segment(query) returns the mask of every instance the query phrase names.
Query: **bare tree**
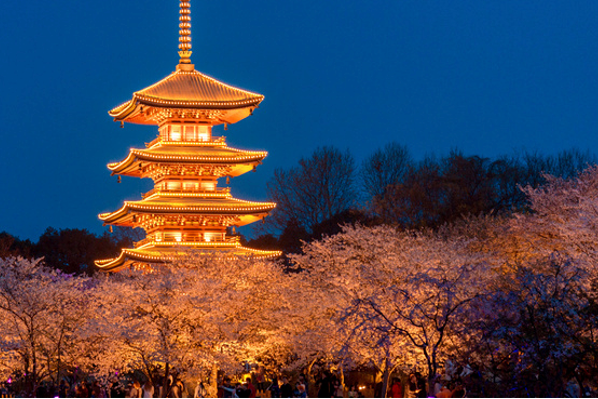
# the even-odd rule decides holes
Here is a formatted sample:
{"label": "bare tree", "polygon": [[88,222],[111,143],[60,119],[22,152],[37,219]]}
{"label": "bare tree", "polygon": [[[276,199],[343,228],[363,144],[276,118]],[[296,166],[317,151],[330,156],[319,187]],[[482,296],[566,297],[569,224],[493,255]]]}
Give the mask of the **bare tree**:
{"label": "bare tree", "polygon": [[356,201],[355,174],[355,162],[349,151],[343,152],[333,147],[323,147],[315,150],[310,158],[302,158],[299,162],[299,166],[286,170],[279,169],[275,170],[274,177],[268,182],[267,187],[269,198],[278,204],[270,219],[272,227],[279,231],[283,230],[288,224],[292,220],[310,233],[314,226],[355,205]]}
{"label": "bare tree", "polygon": [[412,166],[413,162],[408,148],[395,142],[391,142],[375,152],[363,162],[361,172],[361,178],[364,191],[372,202],[379,199],[384,198],[389,188],[403,182],[406,174]]}
{"label": "bare tree", "polygon": [[536,152],[526,152],[521,156],[523,163],[523,167],[526,173],[525,180],[522,185],[528,185],[532,187],[538,187],[546,182],[545,175],[567,178],[575,177],[580,172],[597,163],[597,157],[588,151],[584,152],[574,148],[569,150],[564,150],[556,155],[543,155]]}

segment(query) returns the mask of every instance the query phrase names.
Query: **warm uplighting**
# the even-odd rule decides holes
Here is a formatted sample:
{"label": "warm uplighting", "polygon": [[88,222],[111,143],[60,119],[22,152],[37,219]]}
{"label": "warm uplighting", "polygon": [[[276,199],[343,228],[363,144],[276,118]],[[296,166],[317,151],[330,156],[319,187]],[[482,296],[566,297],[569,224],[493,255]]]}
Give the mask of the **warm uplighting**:
{"label": "warm uplighting", "polygon": [[108,164],[108,168],[117,176],[149,177],[154,180],[154,189],[144,195],[141,201],[126,201],[119,210],[100,214],[99,218],[106,224],[144,228],[148,238],[136,243],[134,249],[124,249],[117,258],[96,261],[96,265],[105,270],[114,271],[129,265],[138,265],[144,262],[163,262],[176,259],[184,254],[183,248],[199,250],[203,253],[221,252],[232,255],[246,255],[262,258],[280,256],[280,251],[264,251],[241,247],[237,238],[226,238],[226,231],[231,226],[242,226],[264,218],[276,207],[275,203],[246,201],[233,198],[228,189],[218,188],[218,178],[236,176],[257,168],[268,152],[240,150],[226,146],[224,137],[212,137],[212,126],[222,124],[229,125],[251,115],[265,96],[228,85],[197,71],[191,61],[191,34],[190,1],[180,0],[180,61],[174,72],[151,86],[135,92],[131,99],[108,112],[116,122],[158,125],[158,136],[142,149],[131,148],[129,154],[123,161]]}

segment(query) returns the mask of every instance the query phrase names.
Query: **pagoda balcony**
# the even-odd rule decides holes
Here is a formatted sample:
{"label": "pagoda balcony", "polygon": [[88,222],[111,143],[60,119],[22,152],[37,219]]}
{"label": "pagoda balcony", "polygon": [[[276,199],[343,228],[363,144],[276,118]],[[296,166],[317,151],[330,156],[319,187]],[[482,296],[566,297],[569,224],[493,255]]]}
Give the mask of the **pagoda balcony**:
{"label": "pagoda balcony", "polygon": [[157,136],[155,139],[148,143],[145,143],[146,147],[149,148],[157,144],[162,142],[173,143],[181,143],[182,145],[191,143],[194,144],[200,143],[201,144],[206,144],[210,143],[215,144],[220,144],[225,142],[227,136],[212,136],[210,140],[178,140],[174,141],[170,140],[166,140],[161,136]]}
{"label": "pagoda balcony", "polygon": [[229,244],[235,244],[240,242],[238,236],[227,237],[223,238],[211,238],[210,241],[206,241],[203,237],[194,236],[196,237],[188,237],[184,239],[178,240],[174,238],[170,238],[168,237],[158,241],[150,237],[134,243],[134,247],[137,248],[147,244],[167,245],[171,245],[192,246],[198,244],[210,244],[214,243]]}
{"label": "pagoda balcony", "polygon": [[141,195],[143,199],[151,196],[151,195],[163,193],[164,194],[182,194],[180,195],[189,194],[203,194],[207,195],[214,194],[225,196],[224,195],[230,194],[230,187],[217,187],[214,189],[201,189],[203,188],[183,189],[179,188],[177,189],[159,188],[155,188]]}

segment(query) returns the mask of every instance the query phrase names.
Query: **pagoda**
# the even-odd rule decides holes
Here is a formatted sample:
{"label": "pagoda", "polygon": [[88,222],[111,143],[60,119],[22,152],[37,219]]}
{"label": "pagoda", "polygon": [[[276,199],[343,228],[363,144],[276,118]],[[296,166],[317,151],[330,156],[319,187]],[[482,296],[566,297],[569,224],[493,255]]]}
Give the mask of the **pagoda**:
{"label": "pagoda", "polygon": [[191,61],[191,24],[189,0],[180,0],[179,63],[173,73],[153,85],[134,93],[132,99],[108,112],[122,127],[125,122],[158,126],[158,136],[142,149],[131,149],[125,160],[107,164],[113,175],[143,178],[150,177],[154,183],[154,188],[143,195],[140,201],[126,201],[119,210],[98,215],[105,225],[139,227],[145,230],[147,238],[134,244],[135,248],[123,249],[118,257],[94,262],[104,271],[117,271],[125,267],[173,261],[193,250],[202,254],[221,254],[233,256],[249,256],[264,258],[280,256],[280,251],[265,251],[242,247],[237,236],[227,236],[227,231],[265,218],[275,207],[276,203],[244,201],[231,196],[230,189],[217,186],[219,179],[239,176],[256,168],[266,156],[268,152],[240,150],[226,146],[225,137],[212,136],[212,126],[233,124],[251,115],[263,100],[264,96],[227,85],[197,71]]}

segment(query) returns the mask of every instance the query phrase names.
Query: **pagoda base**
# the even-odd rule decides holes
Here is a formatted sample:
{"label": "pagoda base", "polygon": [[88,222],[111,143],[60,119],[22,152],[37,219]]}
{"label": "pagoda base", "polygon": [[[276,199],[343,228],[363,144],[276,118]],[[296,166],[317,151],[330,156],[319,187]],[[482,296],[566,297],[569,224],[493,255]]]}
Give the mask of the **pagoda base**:
{"label": "pagoda base", "polygon": [[250,257],[256,259],[272,259],[282,255],[282,251],[276,251],[260,250],[243,247],[238,243],[234,243],[228,246],[212,246],[204,244],[204,245],[191,246],[187,247],[178,246],[174,247],[170,246],[155,246],[133,249],[123,249],[118,257],[114,258],[95,261],[95,265],[103,271],[108,272],[115,272],[127,267],[145,265],[155,263],[162,263],[173,262],[195,254],[205,256],[220,255],[234,257]]}

